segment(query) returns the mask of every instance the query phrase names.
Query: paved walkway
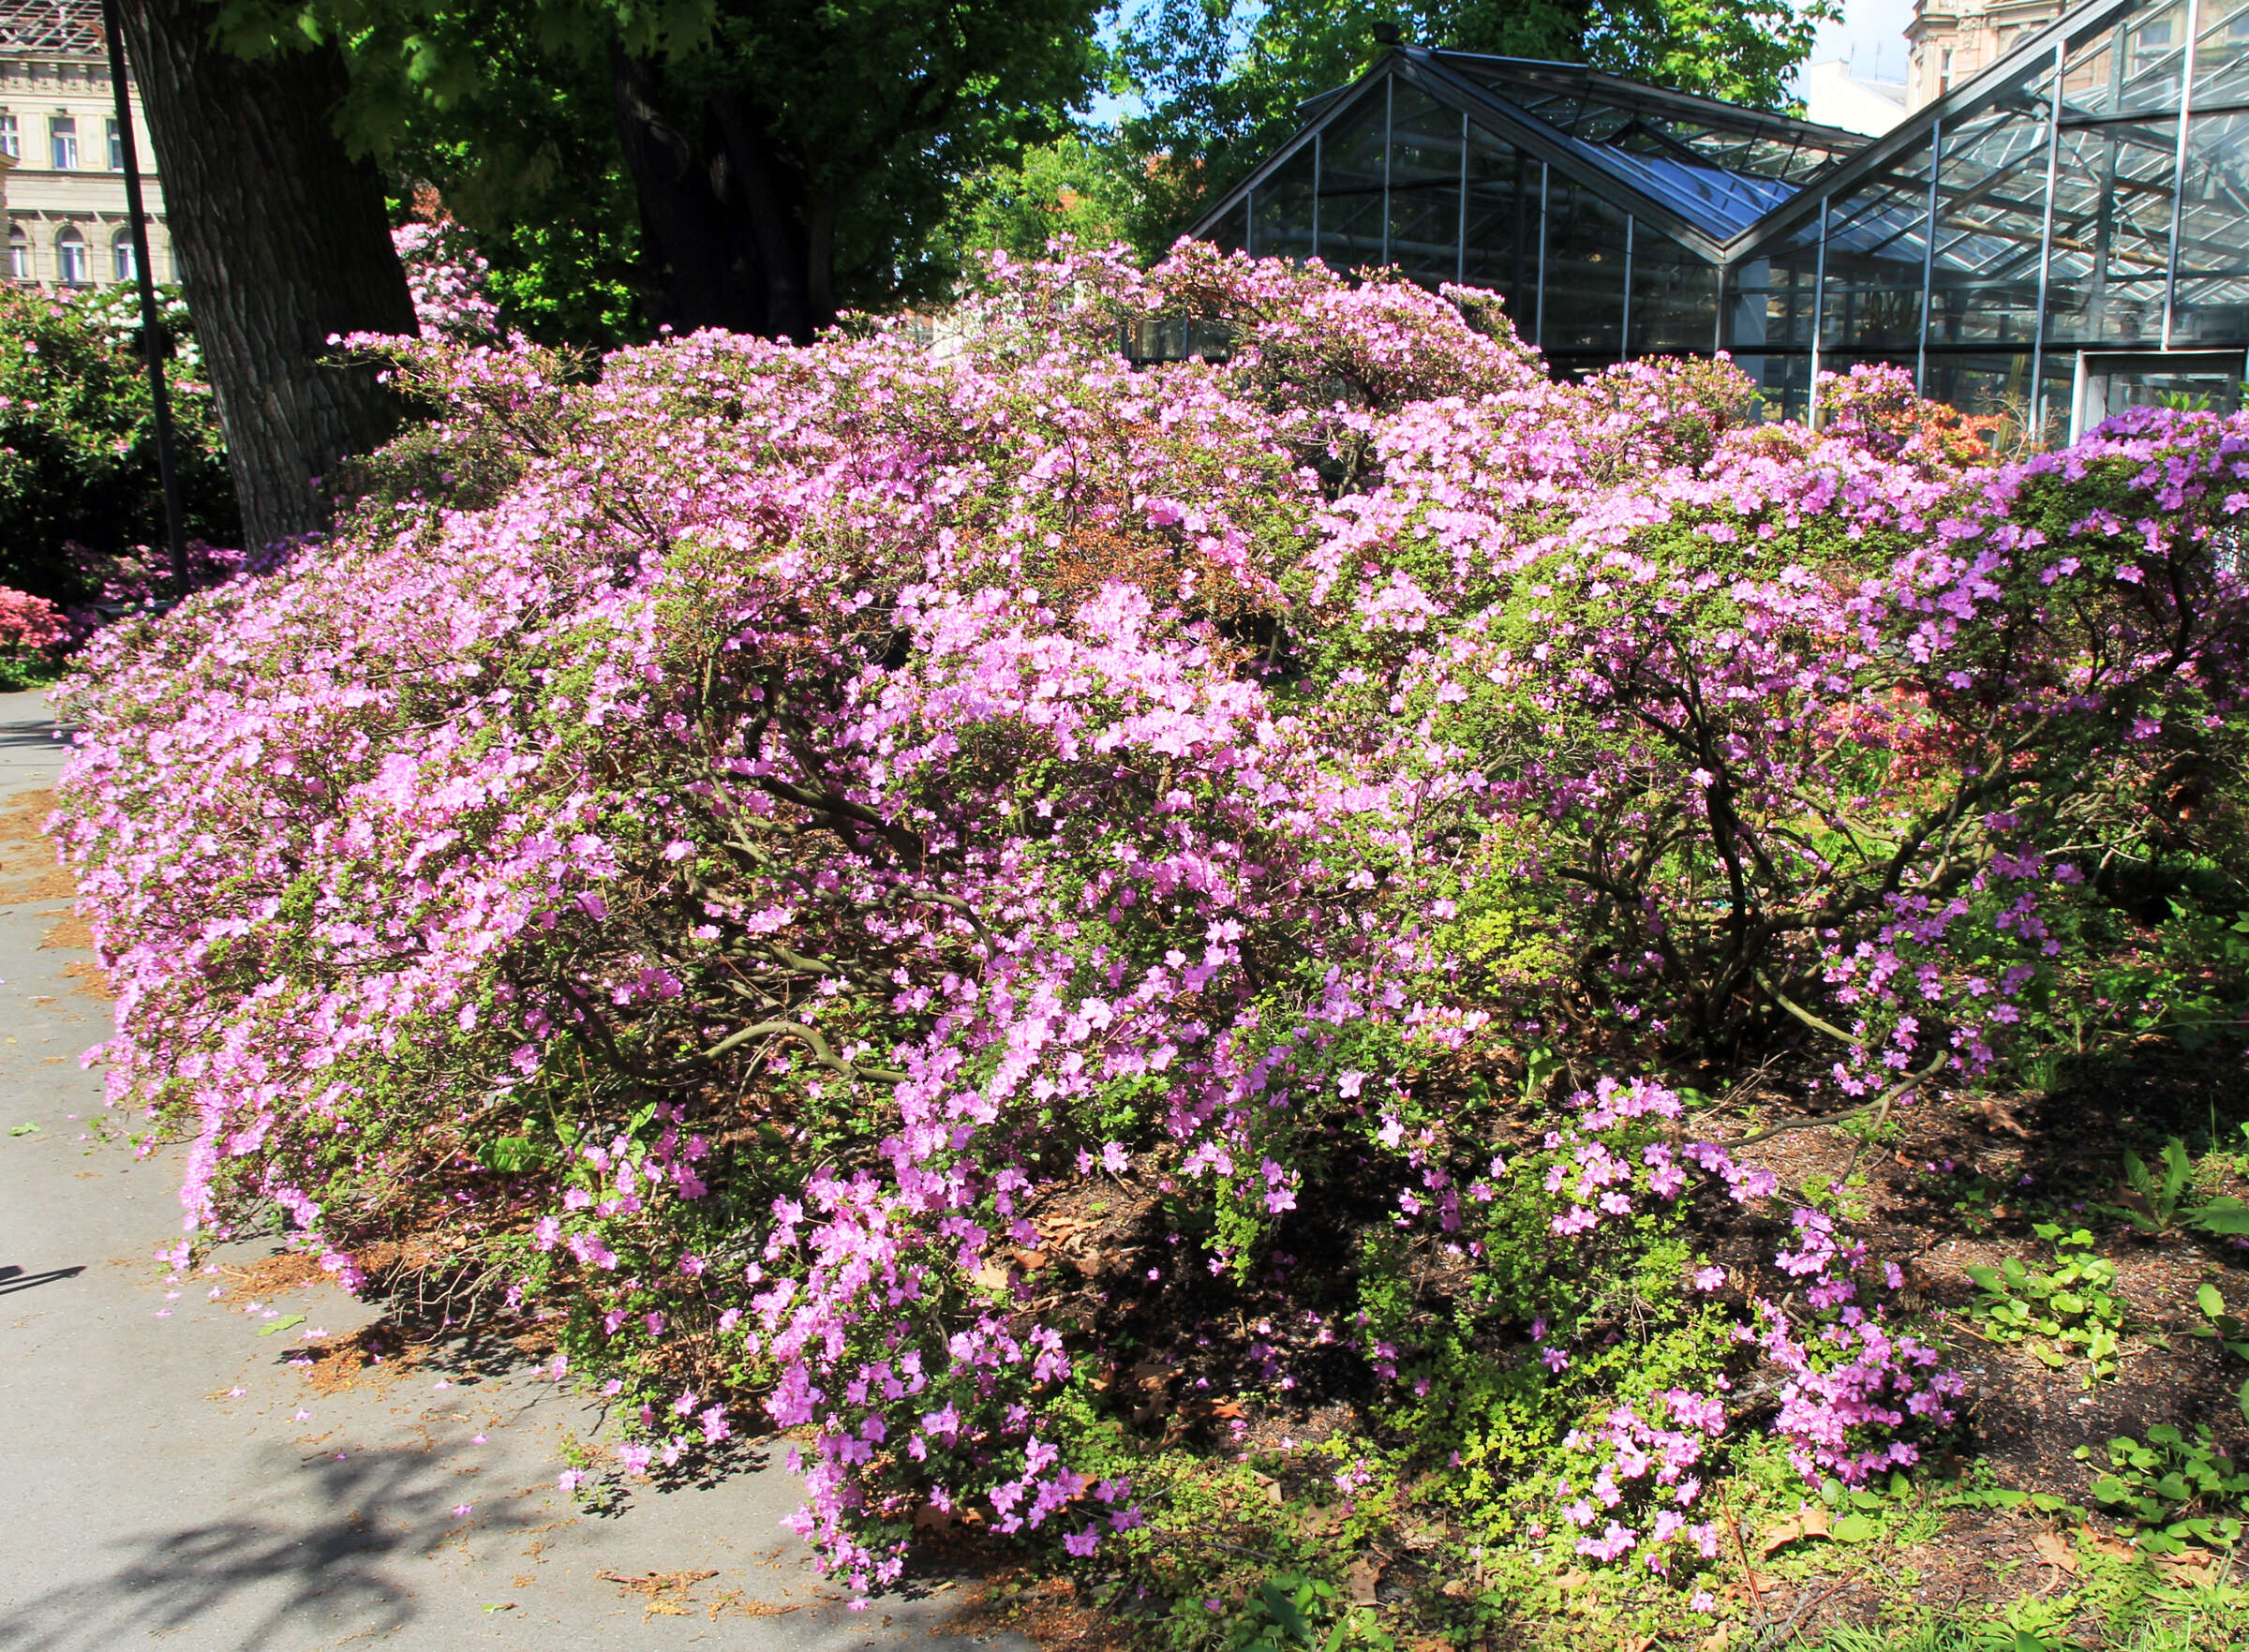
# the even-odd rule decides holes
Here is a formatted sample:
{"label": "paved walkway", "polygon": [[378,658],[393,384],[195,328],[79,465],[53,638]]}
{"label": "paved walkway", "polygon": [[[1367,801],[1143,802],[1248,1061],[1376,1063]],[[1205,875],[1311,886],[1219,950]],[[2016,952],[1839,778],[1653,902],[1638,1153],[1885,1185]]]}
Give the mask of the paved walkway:
{"label": "paved walkway", "polygon": [[[594,1426],[584,1405],[523,1371],[488,1376],[439,1367],[370,1369],[341,1389],[298,1361],[305,1331],[346,1335],[374,1316],[325,1283],[261,1295],[231,1272],[184,1277],[171,1298],[151,1255],[178,1237],[176,1153],[137,1162],[124,1146],[99,1139],[101,1080],[76,1058],[107,1033],[108,1016],[45,844],[26,841],[62,760],[41,695],[0,695],[0,1647],[14,1652],[109,1652],[151,1642],[185,1652],[260,1652],[379,1645],[402,1651],[468,1646],[742,1647],[766,1652],[890,1652],[939,1630],[959,1597],[941,1587],[849,1613],[778,1522],[797,1502],[796,1481],[778,1466],[754,1466],[706,1487],[638,1494],[614,1513],[585,1513],[557,1490],[559,1436]],[[266,1337],[253,1302],[308,1316],[304,1325]],[[274,1248],[261,1243],[221,1254],[228,1268],[253,1266]]]}

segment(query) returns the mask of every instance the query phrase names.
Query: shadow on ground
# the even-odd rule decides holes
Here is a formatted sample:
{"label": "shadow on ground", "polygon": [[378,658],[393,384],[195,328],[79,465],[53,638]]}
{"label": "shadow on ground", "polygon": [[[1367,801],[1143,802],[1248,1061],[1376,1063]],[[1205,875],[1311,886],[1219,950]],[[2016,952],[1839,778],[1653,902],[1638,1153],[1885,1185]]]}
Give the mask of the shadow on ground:
{"label": "shadow on ground", "polygon": [[449,1452],[408,1449],[324,1455],[309,1462],[283,1451],[270,1453],[268,1466],[277,1503],[319,1504],[319,1516],[277,1521],[240,1518],[148,1532],[112,1543],[112,1561],[98,1576],[30,1597],[0,1616],[0,1645],[15,1652],[108,1649],[192,1630],[191,1644],[254,1651],[281,1643],[302,1644],[306,1627],[318,1623],[325,1638],[382,1637],[416,1616],[411,1589],[388,1569],[393,1560],[420,1559],[456,1540],[472,1541],[523,1529],[535,1516],[478,1508],[470,1516],[455,1516],[464,1483]]}

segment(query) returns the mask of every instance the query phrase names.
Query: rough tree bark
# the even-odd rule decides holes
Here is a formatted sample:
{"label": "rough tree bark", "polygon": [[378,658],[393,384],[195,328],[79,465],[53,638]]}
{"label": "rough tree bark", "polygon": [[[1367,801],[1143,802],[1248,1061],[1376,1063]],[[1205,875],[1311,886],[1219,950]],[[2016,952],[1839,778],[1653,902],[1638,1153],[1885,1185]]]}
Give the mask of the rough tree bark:
{"label": "rough tree bark", "polygon": [[216,10],[204,0],[123,0],[124,33],[158,158],[175,255],[213,386],[249,545],[262,545],[320,530],[327,520],[326,501],[316,483],[347,455],[375,447],[395,428],[395,405],[369,369],[327,363],[329,336],[361,331],[412,334],[416,323],[403,271],[390,242],[381,177],[371,161],[350,157],[331,124],[346,88],[346,66],[333,45],[252,61],[228,53],[210,36]]}
{"label": "rough tree bark", "polygon": [[811,190],[803,174],[770,141],[770,113],[742,93],[705,99],[693,140],[665,111],[661,67],[613,47],[611,67],[618,132],[640,209],[656,290],[650,298],[654,320],[682,332],[708,326],[804,343],[835,320],[833,202]]}

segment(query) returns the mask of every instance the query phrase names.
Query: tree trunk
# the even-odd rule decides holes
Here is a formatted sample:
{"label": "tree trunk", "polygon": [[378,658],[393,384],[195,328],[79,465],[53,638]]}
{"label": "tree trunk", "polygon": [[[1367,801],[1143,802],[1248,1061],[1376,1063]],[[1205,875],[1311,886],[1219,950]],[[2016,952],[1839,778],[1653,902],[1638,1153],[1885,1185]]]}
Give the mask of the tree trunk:
{"label": "tree trunk", "polygon": [[216,9],[203,0],[122,0],[125,34],[157,156],[172,246],[214,390],[249,546],[262,546],[322,529],[329,516],[320,483],[345,456],[371,450],[395,428],[396,405],[370,367],[329,364],[329,336],[358,332],[410,335],[418,329],[403,271],[389,238],[382,180],[372,161],[350,157],[331,123],[348,83],[342,55],[333,45],[251,61],[227,52],[210,37]]}
{"label": "tree trunk", "polygon": [[715,94],[701,108],[699,141],[692,141],[664,107],[661,68],[613,47],[612,80],[618,135],[641,210],[647,255],[654,280],[651,319],[683,333],[708,326],[804,343],[835,320],[832,211],[813,197],[801,171],[771,141],[769,113],[744,94]]}

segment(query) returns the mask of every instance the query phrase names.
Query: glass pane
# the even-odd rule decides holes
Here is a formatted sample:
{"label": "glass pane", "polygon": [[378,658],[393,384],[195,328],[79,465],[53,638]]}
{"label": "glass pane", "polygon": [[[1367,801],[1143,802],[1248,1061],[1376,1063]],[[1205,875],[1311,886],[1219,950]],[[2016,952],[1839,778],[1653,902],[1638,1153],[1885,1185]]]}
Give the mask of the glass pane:
{"label": "glass pane", "polygon": [[1818,225],[1816,216],[1731,268],[1728,278],[1725,320],[1725,346],[1755,378],[1762,371],[1750,364],[1756,352],[1769,347],[1808,352],[1812,343],[1812,324],[1818,249]]}
{"label": "glass pane", "polygon": [[2160,339],[2168,252],[2176,121],[2167,119],[2095,119],[2076,115],[2066,101],[2057,167],[2048,314],[2048,342],[2131,344]]}
{"label": "glass pane", "polygon": [[1556,171],[1552,173],[1548,184],[1542,346],[1551,356],[1592,355],[1612,362],[1621,357],[1627,216],[1620,209]]}
{"label": "glass pane", "polygon": [[2239,409],[2243,358],[2238,351],[2220,356],[2174,354],[2168,356],[2088,355],[2077,388],[2078,399],[2076,410],[2079,430],[2085,430],[2133,407],[2169,406],[2230,413]]}
{"label": "glass pane", "polygon": [[1226,252],[1244,250],[1246,246],[1246,203],[1238,203],[1220,217],[1211,234],[1212,243],[1221,251]]}
{"label": "glass pane", "polygon": [[1378,84],[1322,132],[1318,193],[1318,254],[1327,264],[1345,271],[1383,261],[1384,190],[1388,84]]}
{"label": "glass pane", "polygon": [[2200,0],[2195,77],[2195,104],[2198,107],[2215,107],[2232,103],[2249,103],[2249,0]]}
{"label": "glass pane", "polygon": [[1460,268],[1460,184],[1463,120],[1458,111],[1440,105],[1421,91],[1400,82],[1393,91],[1390,181],[1390,258],[1408,277],[1430,285],[1457,280]]}
{"label": "glass pane", "polygon": [[[1911,363],[1918,357],[1923,316],[1923,285],[1928,246],[1929,145],[1924,143],[1886,167],[1849,195],[1836,201],[1830,209],[1822,337],[1824,350],[1876,352],[1881,359]],[[1945,132],[1945,148],[1949,156],[1954,136]]]}
{"label": "glass pane", "polygon": [[2173,0],[2172,4],[2148,7],[2125,19],[2117,31],[2122,43],[2121,61],[2117,66],[2118,88],[2113,109],[2118,112],[2176,112],[2182,102],[2186,18],[2185,0]]}
{"label": "glass pane", "polygon": [[1470,139],[1465,283],[1500,292],[1518,334],[1526,339],[1535,338],[1541,165],[1522,159],[1513,148],[1471,127]]}
{"label": "glass pane", "polygon": [[1259,257],[1284,257],[1301,260],[1312,256],[1314,150],[1309,141],[1255,188],[1252,250]]}
{"label": "glass pane", "polygon": [[2040,256],[2043,242],[2051,66],[2009,86],[1955,130],[1944,131],[1940,168],[1930,305],[1930,345],[2030,342],[2036,330]]}
{"label": "glass pane", "polygon": [[[2185,22],[2184,0],[2160,0],[2127,16],[2118,25],[2088,38],[2069,53],[2064,81],[2064,101],[2073,114],[2099,116],[2177,112]],[[2238,5],[2241,0],[2203,0],[2203,38],[2210,39],[2209,15],[2212,4]]]}
{"label": "glass pane", "polygon": [[1714,346],[1717,317],[1718,271],[1686,247],[1638,224],[1633,242],[1631,292],[1627,346],[1632,354],[1667,350],[1693,350],[1707,353]]}
{"label": "glass pane", "polygon": [[2197,115],[2190,122],[2181,193],[2179,242],[2171,344],[2218,345],[2249,342],[2249,113]]}
{"label": "glass pane", "polygon": [[2027,419],[2031,387],[2031,351],[2027,349],[2013,352],[1942,352],[1931,349],[1923,394],[1972,413],[2000,413],[2018,419]]}
{"label": "glass pane", "polygon": [[1736,362],[1759,387],[1761,415],[1767,420],[1804,420],[1810,412],[1810,355],[1807,354],[1738,358]]}

